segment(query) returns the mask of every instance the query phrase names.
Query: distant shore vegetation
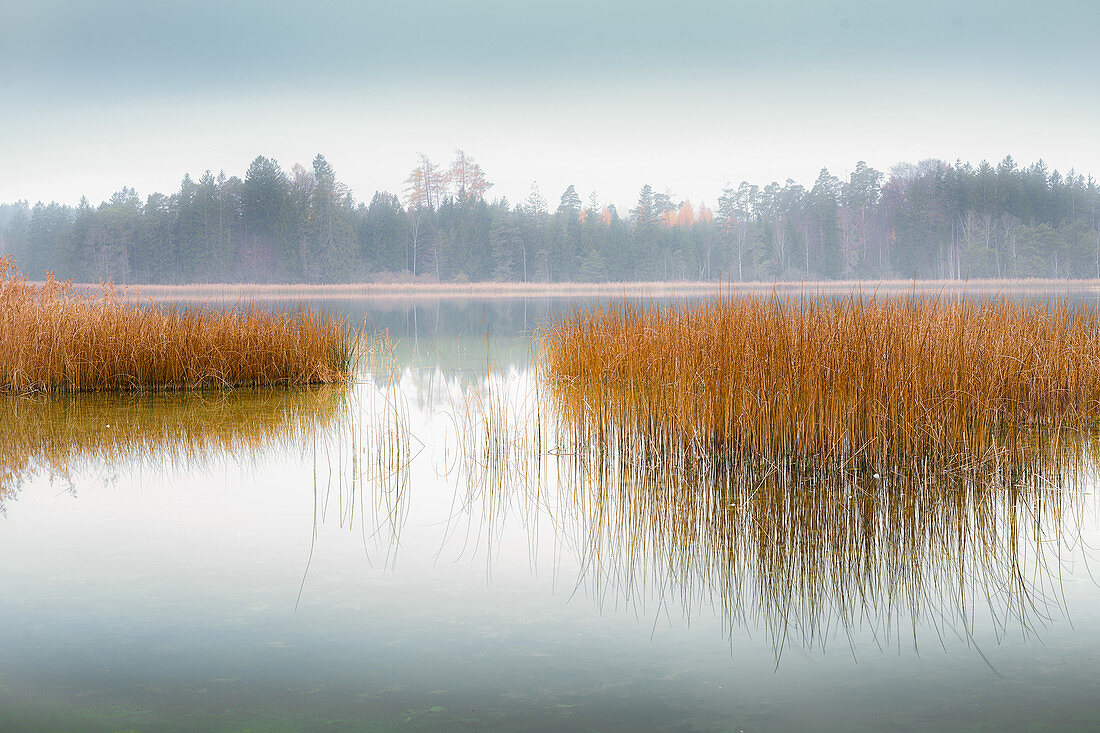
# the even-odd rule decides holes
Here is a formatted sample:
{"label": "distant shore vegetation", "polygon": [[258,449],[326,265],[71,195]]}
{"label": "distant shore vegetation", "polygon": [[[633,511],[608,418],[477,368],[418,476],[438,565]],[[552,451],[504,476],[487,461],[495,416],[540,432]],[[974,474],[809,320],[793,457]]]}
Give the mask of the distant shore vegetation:
{"label": "distant shore vegetation", "polygon": [[377,192],[367,201],[358,201],[323,155],[287,171],[271,158],[257,156],[242,177],[206,172],[197,179],[185,174],[178,192],[145,196],[125,187],[98,206],[85,199],[77,206],[24,202],[0,204],[0,245],[32,279],[43,280],[48,270],[85,282],[181,284],[209,282],[272,283],[423,282],[455,283],[497,281],[557,283],[565,282],[842,280],[859,279],[1100,278],[1100,234],[1097,183],[1091,176],[1048,169],[1042,161],[1022,166],[1008,156],[997,164],[933,161],[896,165],[884,173],[859,162],[843,180],[823,169],[813,183],[728,184],[710,204],[688,201],[649,185],[643,186],[633,207],[624,212],[592,195],[585,201],[572,185],[561,193],[541,192],[534,184],[526,200],[491,199],[492,182],[472,157],[458,150],[454,162],[444,167],[421,155],[400,194]]}
{"label": "distant shore vegetation", "polygon": [[347,380],[357,358],[359,339],[340,319],[312,311],[278,312],[254,306],[224,308],[202,305],[181,308],[119,300],[111,286],[105,285],[98,296],[76,290],[70,282],[56,281],[50,273],[43,284],[30,283],[18,272],[9,258],[0,257],[0,392],[25,394],[230,388],[339,383]]}

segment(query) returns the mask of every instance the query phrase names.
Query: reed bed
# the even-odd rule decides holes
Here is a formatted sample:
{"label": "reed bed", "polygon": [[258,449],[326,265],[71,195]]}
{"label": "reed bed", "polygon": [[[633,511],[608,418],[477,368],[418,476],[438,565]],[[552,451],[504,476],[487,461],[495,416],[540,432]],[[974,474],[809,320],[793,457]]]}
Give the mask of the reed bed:
{"label": "reed bed", "polygon": [[109,392],[51,395],[0,394],[0,513],[26,482],[37,475],[72,483],[90,471],[139,467],[157,473],[204,468],[224,462],[247,464],[271,455],[298,454],[312,462],[317,527],[333,512],[342,528],[368,522],[367,499],[373,502],[374,516],[392,525],[402,521],[414,441],[398,389],[392,342],[382,333],[373,338],[363,360],[364,380],[356,390],[345,384],[205,391]]}
{"label": "reed bed", "polygon": [[194,389],[337,383],[349,378],[360,344],[342,321],[330,316],[302,309],[295,313],[279,313],[253,306],[225,309],[203,305],[178,309],[153,303],[142,305],[122,300],[107,286],[99,297],[75,289],[71,283],[50,279],[40,284],[32,284],[19,274],[9,257],[0,257],[0,391],[20,393]]}
{"label": "reed bed", "polygon": [[586,576],[597,594],[635,598],[645,587],[679,595],[684,606],[719,604],[731,625],[761,623],[779,651],[795,641],[811,646],[867,622],[895,640],[926,617],[934,628],[970,638],[976,607],[984,605],[1000,634],[1017,625],[1027,635],[1058,603],[1058,552],[1065,547],[1062,526],[1100,462],[1100,318],[1095,310],[1048,303],[917,295],[886,298],[852,293],[843,298],[727,296],[705,304],[638,307],[622,305],[576,311],[539,329],[542,377],[558,423],[556,441],[567,489],[563,505],[571,508]]}
{"label": "reed bed", "polygon": [[1083,487],[1095,483],[1100,462],[1100,429],[1032,426],[1015,435],[999,433],[986,446],[988,460],[974,459],[963,445],[949,460],[907,460],[884,466],[801,454],[769,456],[743,451],[716,457],[687,452],[656,452],[651,441],[635,433],[610,428],[603,434],[585,430],[539,407],[538,379],[512,379],[515,396],[499,402],[498,383],[484,384],[466,412],[463,477],[467,485],[467,511],[483,518],[477,537],[490,550],[508,521],[528,527],[533,557],[542,521],[553,522],[553,536],[575,554],[581,572],[575,582],[596,604],[654,612],[663,624],[667,610],[679,607],[685,616],[720,612],[730,635],[761,632],[780,656],[785,650],[833,647],[862,628],[884,645],[936,645],[958,639],[1041,635],[1043,626],[1063,611],[1060,588],[1062,565],[1079,543],[1074,527],[1082,521]]}
{"label": "reed bed", "polygon": [[557,410],[578,433],[603,441],[615,437],[647,446],[650,460],[733,460],[746,456],[773,458],[803,456],[880,465],[909,461],[1011,462],[1037,428],[1051,429],[1095,420],[1100,414],[1100,318],[1094,310],[1072,308],[1067,304],[1023,304],[1001,299],[970,300],[913,295],[895,299],[850,295],[844,298],[725,297],[702,305],[641,308],[625,305],[579,311],[539,329],[544,369]]}

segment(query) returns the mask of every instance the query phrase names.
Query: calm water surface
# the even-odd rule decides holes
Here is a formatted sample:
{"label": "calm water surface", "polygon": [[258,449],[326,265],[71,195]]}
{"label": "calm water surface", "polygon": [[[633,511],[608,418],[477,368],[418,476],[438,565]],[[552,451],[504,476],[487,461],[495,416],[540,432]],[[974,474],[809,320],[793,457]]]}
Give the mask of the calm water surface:
{"label": "calm water surface", "polygon": [[[1,406],[0,524],[0,729],[113,730],[177,729],[764,730],[1088,729],[1100,727],[1100,512],[1092,464],[1068,478],[1038,476],[1035,490],[1009,496],[970,485],[951,488],[958,500],[924,508],[907,532],[891,534],[891,507],[871,506],[867,526],[839,528],[831,541],[802,533],[805,518],[788,515],[780,533],[752,509],[751,496],[702,491],[687,504],[664,489],[590,471],[556,435],[533,368],[532,328],[572,302],[505,301],[486,304],[375,308],[347,302],[334,307],[392,332],[396,360],[387,370],[365,370],[352,390],[304,390],[158,398],[94,397],[54,401],[6,399]],[[850,476],[837,491],[858,494],[862,476]]]}

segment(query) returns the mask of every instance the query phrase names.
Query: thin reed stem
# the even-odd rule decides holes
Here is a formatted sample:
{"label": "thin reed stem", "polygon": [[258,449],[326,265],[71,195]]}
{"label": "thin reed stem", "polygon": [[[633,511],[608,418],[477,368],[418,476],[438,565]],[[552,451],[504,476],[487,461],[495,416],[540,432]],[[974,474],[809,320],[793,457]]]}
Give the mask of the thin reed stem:
{"label": "thin reed stem", "polygon": [[361,345],[342,319],[302,309],[292,314],[265,310],[251,305],[227,310],[203,305],[176,309],[153,303],[142,305],[118,298],[111,285],[105,285],[100,297],[76,291],[69,282],[59,282],[50,275],[44,284],[28,283],[8,257],[0,257],[0,391],[17,393],[201,389],[337,383],[347,379]]}

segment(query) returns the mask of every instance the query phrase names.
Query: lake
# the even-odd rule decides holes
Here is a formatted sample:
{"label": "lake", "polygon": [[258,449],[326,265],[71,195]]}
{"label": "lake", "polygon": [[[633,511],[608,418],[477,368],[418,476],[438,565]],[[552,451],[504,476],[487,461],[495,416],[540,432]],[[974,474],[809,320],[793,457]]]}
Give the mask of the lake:
{"label": "lake", "polygon": [[[216,729],[675,730],[693,731],[1100,728],[1100,505],[1095,497],[1098,473],[1088,439],[1067,443],[1072,471],[1048,467],[990,481],[929,476],[945,499],[914,506],[903,499],[917,491],[900,479],[871,496],[868,475],[837,475],[819,492],[801,475],[754,468],[744,486],[678,485],[666,476],[644,481],[627,466],[605,465],[561,436],[537,371],[536,326],[585,302],[561,299],[381,303],[350,300],[318,304],[391,333],[391,349],[364,365],[352,387],[177,395],[2,399],[0,403],[0,592],[0,728],[70,730]],[[778,515],[755,500],[762,492],[797,491],[803,496]]]}

